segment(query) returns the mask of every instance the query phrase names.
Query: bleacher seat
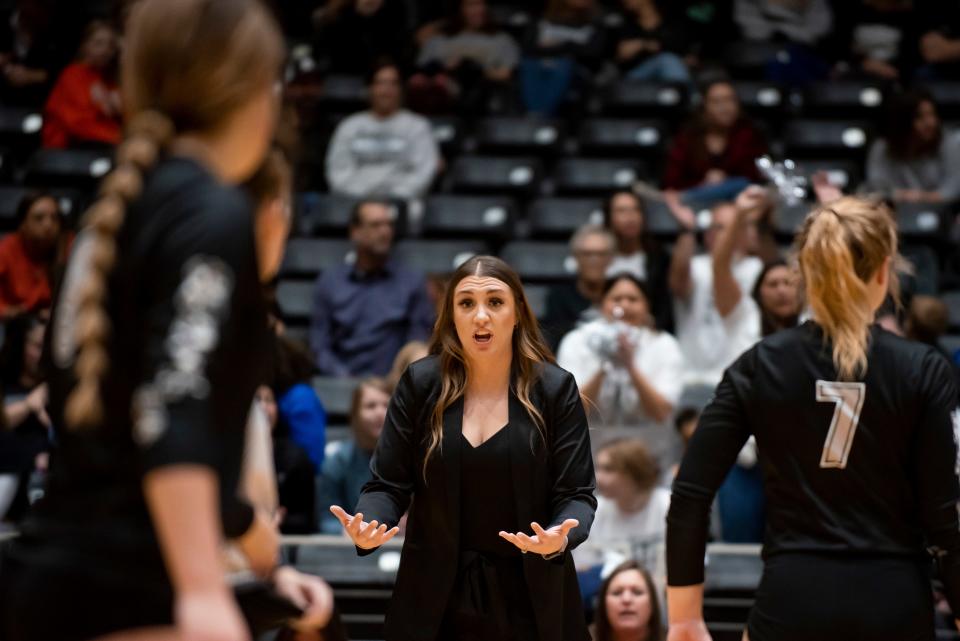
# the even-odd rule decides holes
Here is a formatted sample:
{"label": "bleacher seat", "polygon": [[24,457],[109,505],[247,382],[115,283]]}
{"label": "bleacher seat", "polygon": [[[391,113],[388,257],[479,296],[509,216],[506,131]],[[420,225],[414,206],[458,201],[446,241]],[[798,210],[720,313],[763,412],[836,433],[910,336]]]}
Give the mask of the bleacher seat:
{"label": "bleacher seat", "polygon": [[948,306],[949,320],[949,324],[951,332],[960,332],[960,291],[956,291],[941,292],[941,299]]}
{"label": "bleacher seat", "polygon": [[953,358],[960,350],[960,335],[954,334],[949,334],[941,337],[939,342],[942,348]]}
{"label": "bleacher seat", "polygon": [[425,240],[404,240],[397,243],[394,253],[395,257],[404,264],[426,274],[435,275],[442,275],[451,273],[464,262],[473,256],[489,253],[489,248],[484,242],[476,240]]}
{"label": "bleacher seat", "polygon": [[360,379],[347,377],[335,377],[317,376],[311,382],[326,411],[329,422],[348,422],[353,392]]}
{"label": "bleacher seat", "polygon": [[569,239],[578,227],[587,223],[602,224],[603,220],[603,200],[599,198],[577,198],[543,197],[532,202],[528,208],[527,215],[531,237],[542,239]]}
{"label": "bleacher seat", "polygon": [[[0,231],[14,230],[17,207],[25,195],[33,190],[26,187],[11,185],[9,186],[0,186]],[[67,220],[68,225],[72,225],[82,213],[82,209],[86,204],[84,196],[79,192],[73,190],[55,189],[49,191],[57,200],[62,213]]]}
{"label": "bleacher seat", "polygon": [[351,242],[346,239],[329,239],[293,238],[287,244],[284,260],[280,272],[281,276],[286,277],[313,278],[326,269],[340,265],[352,259],[353,251]]}
{"label": "bleacher seat", "polygon": [[510,4],[506,5],[493,2],[489,5],[488,11],[492,22],[507,31],[515,38],[519,40],[524,36],[527,29],[533,19],[529,9],[515,4]]}
{"label": "bleacher seat", "polygon": [[678,222],[665,203],[649,199],[641,198],[644,215],[646,230],[650,232],[654,236],[666,238],[673,238],[679,233],[680,229]]}
{"label": "bleacher seat", "polygon": [[497,117],[480,120],[476,125],[475,138],[477,149],[480,153],[495,155],[509,155],[544,156],[554,155],[561,149],[565,139],[565,128],[562,122],[553,120],[546,120],[530,117]]}
{"label": "bleacher seat", "polygon": [[803,112],[805,117],[849,118],[858,119],[875,119],[881,115],[884,102],[883,88],[878,82],[870,80],[852,81],[829,81],[816,83],[808,88],[803,94]]}
{"label": "bleacher seat", "polygon": [[542,164],[538,159],[521,157],[512,158],[508,157],[476,156],[469,155],[457,157],[448,173],[446,181],[446,190],[461,193],[509,193],[519,195],[530,195],[538,190],[543,171]]}
{"label": "bleacher seat", "polygon": [[755,41],[736,41],[728,44],[723,53],[724,66],[735,78],[752,79],[760,79],[764,77],[767,65],[774,60],[789,62],[789,53],[782,44],[773,42]]}
{"label": "bleacher seat", "polygon": [[783,205],[777,208],[774,217],[774,227],[776,235],[783,240],[791,241],[799,230],[807,216],[816,206],[814,203],[803,202],[795,205]]}
{"label": "bleacher seat", "polygon": [[667,127],[664,122],[655,120],[638,120],[599,118],[584,120],[578,132],[579,151],[585,155],[644,157],[657,156],[662,153],[667,135]]}
{"label": "bleacher seat", "polygon": [[797,171],[809,179],[814,174],[820,171],[826,172],[829,180],[833,185],[847,192],[852,192],[858,187],[862,179],[862,163],[839,159],[804,159],[796,161]]}
{"label": "bleacher seat", "polygon": [[434,138],[442,153],[446,156],[453,156],[459,154],[463,145],[464,133],[464,129],[462,121],[458,118],[453,116],[431,116],[429,120]]}
{"label": "bleacher seat", "polygon": [[0,107],[0,144],[20,152],[29,152],[39,147],[41,132],[43,124],[43,118],[39,110],[7,107]]}
{"label": "bleacher seat", "polygon": [[113,163],[111,150],[78,150],[40,149],[30,156],[26,164],[24,180],[27,184],[41,186],[74,187],[80,189],[92,189],[100,179],[111,170]]}
{"label": "bleacher seat", "polygon": [[684,89],[676,85],[662,84],[627,79],[614,84],[611,88],[604,104],[604,112],[611,115],[619,115],[636,118],[661,118],[675,122],[686,117],[688,112],[688,98]]}
{"label": "bleacher seat", "polygon": [[351,114],[368,108],[368,89],[362,76],[331,74],[323,82],[323,91],[320,101],[320,107],[328,113],[341,114]]}
{"label": "bleacher seat", "polygon": [[701,410],[707,405],[714,395],[715,386],[709,385],[698,385],[688,385],[683,388],[680,398],[677,404],[677,409],[690,407]]}
{"label": "bleacher seat", "polygon": [[286,323],[302,324],[310,319],[313,308],[313,296],[315,285],[314,280],[295,280],[281,279],[278,284],[276,290],[276,298]]}
{"label": "bleacher seat", "polygon": [[921,240],[937,241],[946,233],[953,218],[953,211],[950,205],[922,203],[898,203],[896,209],[897,224],[899,233],[903,236]]}
{"label": "bleacher seat", "polygon": [[564,158],[558,162],[553,175],[553,184],[557,194],[582,195],[605,195],[614,190],[628,188],[635,182],[647,176],[646,168],[642,163],[628,159],[608,159]]}
{"label": "bleacher seat", "polygon": [[422,223],[422,232],[425,237],[464,237],[475,238],[480,237],[495,240],[508,239],[512,233],[516,214],[516,205],[512,198],[500,196],[435,195],[427,198]]}
{"label": "bleacher seat", "polygon": [[525,295],[532,312],[538,319],[543,318],[546,312],[546,304],[549,287],[545,285],[532,284],[524,283],[523,286]]}
{"label": "bleacher seat", "polygon": [[874,129],[868,122],[853,120],[819,120],[797,119],[787,122],[783,134],[786,155],[791,158],[829,157],[833,156],[845,159],[863,159],[871,141]]}
{"label": "bleacher seat", "polygon": [[788,92],[782,87],[770,82],[744,80],[733,82],[737,94],[743,108],[750,113],[767,121],[775,122],[781,119],[788,104],[789,100]]}
{"label": "bleacher seat", "polygon": [[504,246],[500,253],[500,257],[520,273],[525,280],[540,282],[553,282],[569,279],[575,274],[576,266],[574,259],[571,255],[568,243],[562,242],[513,241]]}
{"label": "bleacher seat", "polygon": [[937,105],[939,115],[943,118],[960,118],[960,82],[956,81],[927,81],[923,85],[932,94]]}
{"label": "bleacher seat", "polygon": [[[302,236],[320,236],[329,235],[346,237],[353,208],[359,200],[348,196],[316,192],[302,192],[296,196],[296,234]],[[405,233],[406,219],[404,202],[393,202],[392,208],[395,224],[395,232],[398,236]]]}

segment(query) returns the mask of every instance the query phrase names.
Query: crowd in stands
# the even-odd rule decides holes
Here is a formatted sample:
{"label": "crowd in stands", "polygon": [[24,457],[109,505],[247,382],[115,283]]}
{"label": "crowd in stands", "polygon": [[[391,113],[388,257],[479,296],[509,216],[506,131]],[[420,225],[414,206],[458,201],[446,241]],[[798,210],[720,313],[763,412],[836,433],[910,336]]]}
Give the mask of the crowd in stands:
{"label": "crowd in stands", "polygon": [[[770,191],[751,186],[770,181],[755,161],[766,154],[784,159],[790,121],[835,122],[832,106],[817,112],[816,93],[826,84],[856,87],[857,98],[836,108],[855,112],[840,142],[798,159],[807,189],[801,210],[854,191],[889,200],[903,228],[929,232],[904,239],[913,270],[903,276],[903,307],[891,303],[881,320],[887,328],[937,347],[955,364],[957,345],[943,340],[960,326],[940,294],[960,284],[957,207],[960,196],[960,139],[949,119],[960,115],[960,26],[960,2],[953,0],[547,0],[541,3],[482,0],[321,0],[273,3],[290,39],[287,91],[288,114],[298,127],[294,195],[275,195],[272,206],[297,209],[294,229],[345,248],[339,255],[307,256],[312,268],[294,274],[303,284],[295,316],[286,298],[275,301],[276,367],[256,396],[271,429],[285,533],[337,533],[341,527],[325,507],[356,504],[396,381],[407,364],[425,355],[446,273],[428,240],[461,242],[460,262],[478,245],[503,256],[510,241],[530,241],[529,265],[551,261],[537,250],[565,243],[563,269],[541,278],[520,272],[540,292],[539,321],[560,365],[573,373],[588,404],[601,498],[593,533],[576,557],[585,589],[598,596],[598,639],[656,638],[659,615],[656,590],[643,567],[623,563],[633,546],[662,539],[670,478],[711,389],[734,358],[763,337],[804,320],[802,290],[788,249],[790,204],[780,184]],[[57,439],[46,412],[41,356],[51,297],[73,240],[75,217],[65,209],[58,182],[30,179],[31,152],[106,150],[120,138],[123,108],[117,82],[124,2],[87,10],[56,0],[19,0],[0,14],[0,111],[41,116],[25,155],[21,130],[11,154],[21,165],[0,168],[0,202],[6,234],[0,241],[0,316],[6,325],[0,367],[4,399],[0,436],[0,516],[14,523],[29,501]],[[762,534],[763,505],[755,446],[749,442],[718,498],[716,540],[757,541]],[[607,149],[637,172],[567,192],[552,171],[567,159],[592,156],[578,133],[591,118],[612,132],[621,123],[642,121],[629,144]],[[432,232],[424,210],[438,194],[498,199],[475,224],[455,207],[448,227]],[[457,169],[462,159],[517,160],[501,183],[487,182],[498,170],[490,163],[463,189]],[[531,212],[536,199],[548,203],[545,216],[559,221],[549,202],[587,203],[561,226],[535,225]],[[611,94],[653,88],[656,98],[605,110]],[[330,220],[313,221],[303,193],[330,205]],[[317,378],[345,380],[334,398],[315,385]],[[484,148],[484,127],[495,125],[507,134]],[[617,614],[641,601],[642,622]],[[757,99],[748,83],[780,91]],[[483,228],[502,226],[505,236],[483,236]],[[636,636],[618,629],[651,625]],[[73,202],[90,200],[89,184]],[[0,155],[7,135],[0,121]],[[425,242],[401,252],[403,242]]]}

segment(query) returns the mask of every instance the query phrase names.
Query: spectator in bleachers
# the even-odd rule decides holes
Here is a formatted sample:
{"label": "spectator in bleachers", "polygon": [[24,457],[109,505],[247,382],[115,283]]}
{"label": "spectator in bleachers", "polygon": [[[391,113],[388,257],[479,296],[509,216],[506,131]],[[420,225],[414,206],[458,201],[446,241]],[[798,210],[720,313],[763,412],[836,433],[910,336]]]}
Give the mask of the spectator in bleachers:
{"label": "spectator in bleachers", "polygon": [[603,290],[602,309],[603,317],[574,329],[562,339],[558,352],[558,364],[573,374],[584,397],[591,401],[591,424],[631,430],[663,426],[669,418],[682,392],[684,363],[679,345],[672,335],[654,329],[646,284],[630,274],[623,273],[607,280]]}
{"label": "spectator in bleachers", "polygon": [[606,32],[596,0],[550,0],[544,14],[530,26],[524,38],[524,58],[521,63],[521,87],[524,104],[531,113],[550,115],[554,113],[571,88],[590,86],[592,77],[604,64],[607,52]]}
{"label": "spectator in bleachers", "polygon": [[315,367],[309,352],[297,342],[284,336],[275,336],[273,389],[280,419],[286,427],[291,440],[306,452],[317,475],[322,467],[326,442],[326,431],[327,419],[326,410],[311,384],[311,380]]}
{"label": "spectator in bleachers", "polygon": [[405,199],[419,198],[427,192],[437,172],[439,155],[429,122],[424,118],[402,108],[401,70],[393,63],[384,61],[378,64],[368,76],[371,109],[355,114],[343,120],[336,129],[327,152],[326,165],[327,179],[333,192],[361,198],[374,197]]}
{"label": "spectator in bleachers", "polygon": [[606,578],[600,589],[596,617],[592,632],[594,641],[663,641],[664,636],[660,602],[656,585],[649,572],[637,560],[628,560],[614,568]]}
{"label": "spectator in bleachers", "polygon": [[939,341],[949,328],[949,311],[946,304],[940,299],[933,296],[915,295],[910,302],[909,310],[904,326],[905,334],[907,338],[929,345],[939,352],[949,361],[955,374],[960,380],[960,370],[954,357],[943,346]]}
{"label": "spectator in bleachers", "polygon": [[117,144],[121,138],[122,107],[120,94],[116,79],[118,44],[118,35],[110,23],[103,21],[94,21],[87,28],[76,60],[65,68],[57,80],[46,103],[42,136],[44,148],[64,148],[82,144]]}
{"label": "spectator in bleachers", "polygon": [[51,31],[52,7],[48,2],[33,0],[18,0],[16,9],[5,23],[0,24],[0,99],[3,105],[39,108],[43,105],[60,61],[55,39]]}
{"label": "spectator in bleachers", "polygon": [[47,324],[43,317],[33,314],[24,314],[9,322],[0,355],[0,383],[3,393],[3,415],[0,425],[3,429],[0,435],[0,478],[7,477],[0,485],[0,517],[15,521],[24,515],[27,505],[27,489],[31,474],[36,470],[45,470],[51,442],[53,426],[47,413],[48,390],[41,368],[41,357]]}
{"label": "spectator in bleachers", "polygon": [[56,199],[45,192],[34,192],[26,195],[19,203],[16,214],[17,230],[0,240],[0,319],[7,319],[24,312],[34,312],[50,307],[53,282],[63,267],[70,247],[71,235],[65,231],[62,216]]}
{"label": "spectator in bleachers", "polygon": [[752,297],[760,311],[761,325],[761,336],[765,337],[780,330],[794,327],[798,324],[802,306],[797,274],[784,260],[780,259],[765,264],[757,279],[752,292]]}
{"label": "spectator in bleachers", "polygon": [[391,389],[395,388],[401,377],[404,372],[410,364],[429,355],[429,345],[423,341],[416,340],[408,343],[399,351],[395,359],[392,367],[387,377],[387,381]]}
{"label": "spectator in bleachers", "polygon": [[667,276],[669,269],[669,256],[656,241],[647,228],[646,218],[641,199],[631,191],[624,190],[613,193],[604,204],[604,224],[616,236],[616,252],[607,272],[610,276],[627,271],[647,283],[651,293],[651,308],[657,328],[667,331],[673,331],[673,316],[672,303],[667,285]]}
{"label": "spectator in bleachers", "polygon": [[704,236],[707,253],[695,255],[697,243],[693,230],[684,232],[678,237],[673,253],[669,282],[674,297],[677,337],[687,364],[685,379],[686,384],[716,385],[720,380],[724,369],[760,338],[761,318],[756,304],[749,295],[762,269],[762,260],[747,254],[756,243],[755,217],[764,194],[761,188],[750,188],[738,197],[737,204],[724,203],[713,207],[711,225]]}
{"label": "spectator in bleachers", "polygon": [[923,66],[917,70],[918,77],[934,80],[945,80],[956,79],[960,74],[960,6],[955,2],[944,2],[940,0],[916,0],[917,7],[916,16],[920,23],[919,52]]}
{"label": "spectator in bleachers", "polygon": [[321,533],[338,534],[344,530],[339,521],[329,510],[330,505],[349,506],[351,510],[358,502],[363,485],[371,478],[370,461],[382,430],[391,393],[391,387],[385,379],[371,377],[360,382],[354,392],[351,405],[350,422],[352,437],[348,440],[334,445],[323,466],[318,506],[320,518],[319,526]]}
{"label": "spectator in bleachers", "polygon": [[691,43],[680,22],[672,20],[672,15],[663,13],[658,0],[621,0],[625,15],[623,24],[617,33],[616,62],[626,78],[642,81],[677,83],[687,85],[691,83],[691,76],[683,57],[689,53]]}
{"label": "spectator in bleachers", "polygon": [[935,203],[956,201],[960,196],[960,135],[944,133],[933,97],[926,90],[916,89],[894,95],[890,100],[883,136],[875,141],[870,150],[867,163],[867,187],[900,202],[918,202]]}
{"label": "spectator in bleachers", "polygon": [[792,42],[813,45],[829,33],[832,26],[833,15],[830,4],[827,0],[734,0],[734,17],[743,34],[747,39],[764,41],[785,40]]}
{"label": "spectator in bleachers", "polygon": [[666,517],[670,502],[670,490],[659,486],[660,470],[658,462],[640,438],[614,439],[600,447],[596,455],[596,467],[598,502],[597,512],[587,545],[577,549],[574,553],[576,564],[581,569],[608,563],[612,559],[616,562],[632,552],[634,546],[661,543],[665,535]]}
{"label": "spectator in bleachers", "polygon": [[838,52],[849,67],[852,75],[889,81],[907,79],[919,61],[917,42],[919,38],[919,22],[914,7],[914,0],[857,0],[837,3],[838,24],[837,37],[846,48]]}
{"label": "spectator in bleachers", "polygon": [[318,30],[313,51],[328,73],[363,75],[376,65],[377,61],[385,58],[395,60],[401,67],[405,67],[409,60],[411,47],[409,36],[412,26],[409,22],[407,3],[403,0],[331,0],[315,13]]}
{"label": "spectator in bleachers", "polygon": [[291,436],[289,429],[280,416],[276,398],[270,386],[262,386],[257,389],[255,400],[263,411],[272,434],[272,450],[278,502],[282,512],[280,531],[285,534],[307,534],[315,532],[317,528],[316,513],[316,472],[313,463],[307,453]]}
{"label": "spectator in bleachers", "polygon": [[456,106],[457,110],[475,114],[482,113],[491,100],[499,101],[502,109],[509,97],[509,83],[519,62],[519,47],[511,36],[497,27],[490,18],[486,0],[462,0],[457,15],[445,22],[441,31],[426,40],[417,59],[418,72],[410,79],[408,101],[417,111],[424,112],[424,107],[442,107],[428,111],[444,111]]}
{"label": "spectator in bleachers", "polygon": [[390,256],[394,235],[392,211],[387,203],[363,200],[354,207],[350,223],[350,236],[356,254],[354,262],[329,269],[319,276],[316,286],[310,332],[310,343],[319,372],[325,375],[340,376],[387,375],[401,346],[412,340],[424,340],[431,335],[435,313],[427,292],[424,276],[404,266]]}
{"label": "spectator in bleachers", "polygon": [[556,350],[562,338],[579,324],[597,318],[602,300],[607,271],[615,251],[615,239],[609,231],[601,226],[588,224],[579,228],[571,238],[570,247],[577,266],[575,277],[569,281],[552,285],[547,292],[546,309],[541,325],[545,336],[552,349]]}
{"label": "spectator in bleachers", "polygon": [[709,206],[719,201],[732,200],[751,183],[761,180],[755,162],[756,158],[767,153],[767,146],[761,133],[742,112],[735,88],[728,80],[716,79],[706,84],[702,91],[703,103],[688,125],[675,138],[667,159],[663,183],[668,206],[684,227],[694,228],[693,207]]}

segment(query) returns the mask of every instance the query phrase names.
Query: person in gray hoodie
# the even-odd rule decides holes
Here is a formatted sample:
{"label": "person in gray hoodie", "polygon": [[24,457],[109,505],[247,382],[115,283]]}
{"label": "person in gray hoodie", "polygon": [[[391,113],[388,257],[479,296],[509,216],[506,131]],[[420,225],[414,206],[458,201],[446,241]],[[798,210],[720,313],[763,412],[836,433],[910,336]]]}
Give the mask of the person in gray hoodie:
{"label": "person in gray hoodie", "polygon": [[439,155],[429,122],[423,117],[402,108],[401,72],[393,62],[380,62],[368,77],[370,109],[347,117],[338,125],[329,147],[326,160],[327,180],[332,192],[359,198],[379,197],[404,200],[422,197],[428,191],[437,171]]}

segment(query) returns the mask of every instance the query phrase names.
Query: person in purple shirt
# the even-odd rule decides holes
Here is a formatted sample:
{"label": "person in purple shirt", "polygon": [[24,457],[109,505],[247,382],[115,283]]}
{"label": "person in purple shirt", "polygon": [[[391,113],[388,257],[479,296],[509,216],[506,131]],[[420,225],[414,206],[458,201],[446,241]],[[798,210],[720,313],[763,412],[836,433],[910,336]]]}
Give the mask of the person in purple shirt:
{"label": "person in purple shirt", "polygon": [[425,340],[430,336],[435,318],[435,310],[429,298],[423,274],[407,268],[391,258],[394,231],[391,204],[366,199],[356,205],[351,215],[350,234],[356,256],[355,261],[324,272],[317,281],[310,332],[310,344],[320,374],[330,376],[384,376],[390,371],[394,358],[402,346],[413,340]]}

